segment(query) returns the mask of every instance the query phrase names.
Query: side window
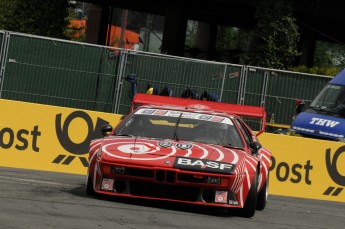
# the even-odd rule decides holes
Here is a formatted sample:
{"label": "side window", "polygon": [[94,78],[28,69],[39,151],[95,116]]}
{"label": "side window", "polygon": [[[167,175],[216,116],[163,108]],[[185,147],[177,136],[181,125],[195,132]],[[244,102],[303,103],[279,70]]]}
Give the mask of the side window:
{"label": "side window", "polygon": [[244,125],[239,119],[235,119],[236,123],[243,135],[247,144],[249,145],[252,141],[251,134],[249,133],[247,129]]}

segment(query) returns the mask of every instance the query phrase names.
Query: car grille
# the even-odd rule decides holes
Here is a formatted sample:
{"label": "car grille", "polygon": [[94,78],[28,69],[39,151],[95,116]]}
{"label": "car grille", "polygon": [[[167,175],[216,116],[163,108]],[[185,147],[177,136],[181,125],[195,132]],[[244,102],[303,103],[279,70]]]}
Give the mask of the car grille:
{"label": "car grille", "polygon": [[206,183],[206,177],[204,176],[196,176],[193,174],[186,173],[180,172],[178,173],[174,171],[157,169],[158,170],[144,169],[134,168],[128,167],[127,170],[127,175],[137,177],[149,178],[153,178],[158,182],[174,183],[177,181],[187,182],[192,183]]}
{"label": "car grille", "polygon": [[130,189],[130,194],[133,195],[137,196],[150,197],[175,200],[188,201],[194,202],[198,200],[200,192],[200,189],[196,187],[179,186],[163,184],[159,184],[143,182],[134,181],[130,181],[129,183]]}
{"label": "car grille", "polygon": [[152,178],[154,177],[154,170],[146,169],[129,168],[127,168],[127,175],[139,177],[143,177]]}

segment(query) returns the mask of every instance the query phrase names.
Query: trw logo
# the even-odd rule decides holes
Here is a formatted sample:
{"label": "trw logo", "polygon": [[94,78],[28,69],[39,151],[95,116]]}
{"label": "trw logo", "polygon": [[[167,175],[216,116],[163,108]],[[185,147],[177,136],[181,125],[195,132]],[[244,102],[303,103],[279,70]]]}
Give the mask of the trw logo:
{"label": "trw logo", "polygon": [[333,128],[335,126],[339,124],[339,122],[331,120],[324,119],[318,118],[312,118],[311,122],[309,123],[315,125],[330,127]]}

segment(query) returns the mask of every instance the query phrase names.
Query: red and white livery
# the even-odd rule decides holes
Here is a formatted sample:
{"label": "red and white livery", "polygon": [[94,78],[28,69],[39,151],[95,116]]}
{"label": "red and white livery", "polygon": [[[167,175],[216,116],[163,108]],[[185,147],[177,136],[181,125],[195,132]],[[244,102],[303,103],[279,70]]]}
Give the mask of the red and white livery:
{"label": "red and white livery", "polygon": [[[90,145],[89,156],[89,165],[86,189],[88,194],[102,194],[138,198],[155,199],[228,208],[236,208],[244,217],[252,217],[256,210],[263,210],[266,205],[268,193],[268,182],[271,153],[260,144],[256,136],[264,131],[266,115],[264,108],[198,100],[175,98],[154,95],[138,94],[133,98],[132,112],[114,128],[108,125],[102,128],[104,138],[93,140]],[[252,123],[261,128],[256,135],[241,117],[248,117],[260,121]]]}

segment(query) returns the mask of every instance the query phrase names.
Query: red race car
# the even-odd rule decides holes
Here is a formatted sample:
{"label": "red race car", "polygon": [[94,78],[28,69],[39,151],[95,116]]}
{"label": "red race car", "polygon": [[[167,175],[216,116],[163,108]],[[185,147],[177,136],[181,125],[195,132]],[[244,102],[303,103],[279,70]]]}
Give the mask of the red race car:
{"label": "red race car", "polygon": [[[100,194],[139,198],[162,200],[228,208],[237,208],[241,215],[245,217],[253,217],[256,210],[263,210],[266,205],[268,193],[268,182],[271,153],[258,142],[257,135],[264,131],[266,115],[264,108],[206,101],[142,94],[136,94],[133,100],[132,112],[113,129],[110,125],[104,126],[102,130],[104,138],[96,139],[91,142],[89,153],[89,164],[86,188],[88,194]],[[255,134],[241,118],[245,116],[260,119],[261,130]]]}

